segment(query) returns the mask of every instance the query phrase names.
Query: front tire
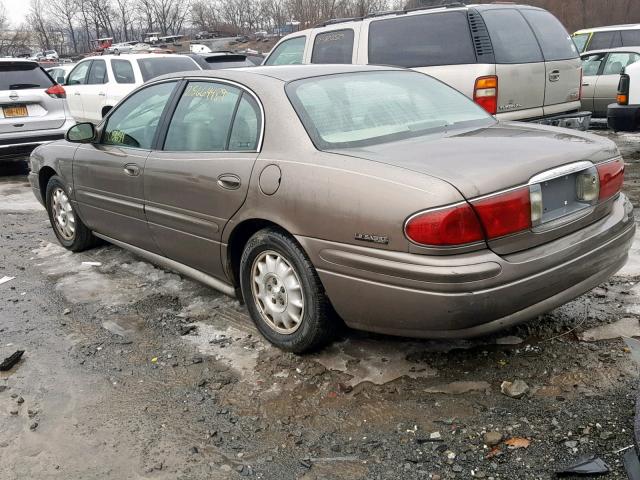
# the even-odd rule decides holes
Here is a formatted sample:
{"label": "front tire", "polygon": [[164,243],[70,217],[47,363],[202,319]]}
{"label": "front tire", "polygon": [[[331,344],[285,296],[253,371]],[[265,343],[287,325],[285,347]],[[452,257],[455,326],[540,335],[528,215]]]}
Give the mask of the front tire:
{"label": "front tire", "polygon": [[96,244],[96,239],[91,232],[84,224],[75,211],[71,203],[67,193],[67,189],[60,176],[55,175],[49,180],[46,190],[46,209],[55,234],[61,244],[66,248],[74,252],[78,252],[86,250],[92,247]]}
{"label": "front tire", "polygon": [[300,246],[289,236],[275,228],[268,228],[258,232],[251,237],[245,246],[240,263],[240,276],[242,293],[252,319],[258,329],[267,340],[283,350],[299,353],[311,351],[329,342],[337,329],[335,314],[314,267]]}

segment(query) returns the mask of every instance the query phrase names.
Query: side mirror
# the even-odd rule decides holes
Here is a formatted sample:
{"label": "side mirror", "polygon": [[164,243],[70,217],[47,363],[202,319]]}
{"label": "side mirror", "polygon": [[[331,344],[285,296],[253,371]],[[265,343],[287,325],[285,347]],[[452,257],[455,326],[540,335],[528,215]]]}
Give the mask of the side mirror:
{"label": "side mirror", "polygon": [[84,123],[79,123],[75,125],[68,130],[65,135],[65,139],[70,142],[75,143],[89,143],[93,142],[96,136],[96,128],[92,123],[86,122]]}

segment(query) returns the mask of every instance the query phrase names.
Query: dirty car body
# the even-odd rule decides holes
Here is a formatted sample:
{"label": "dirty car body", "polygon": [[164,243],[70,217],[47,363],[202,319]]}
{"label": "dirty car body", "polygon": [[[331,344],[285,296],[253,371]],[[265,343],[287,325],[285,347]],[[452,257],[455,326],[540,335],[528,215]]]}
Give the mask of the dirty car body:
{"label": "dirty car body", "polygon": [[[457,91],[422,73],[387,67],[318,65],[257,68],[169,75],[155,80],[133,93],[108,115],[87,143],[57,142],[34,151],[30,179],[36,196],[48,205],[51,179],[57,178],[72,213],[93,234],[196,278],[231,295],[242,295],[255,322],[271,323],[272,329],[260,329],[274,344],[299,352],[319,345],[319,340],[287,343],[289,338],[306,335],[305,322],[321,330],[324,341],[335,324],[315,322],[331,309],[353,328],[397,335],[438,338],[479,336],[535,317],[578,296],[606,280],[625,263],[635,228],[631,205],[621,190],[624,165],[614,143],[585,133],[533,124],[499,122]],[[151,93],[164,99],[154,106],[158,118],[144,120],[153,128],[137,138],[148,138],[145,145],[133,145],[124,133],[110,126],[138,113],[126,106]],[[197,109],[219,109],[228,101],[237,102],[228,119],[218,110],[211,117],[231,125],[217,141],[216,125],[202,120]],[[54,211],[48,206],[54,230],[65,246]],[[280,322],[281,310],[290,316]]]}

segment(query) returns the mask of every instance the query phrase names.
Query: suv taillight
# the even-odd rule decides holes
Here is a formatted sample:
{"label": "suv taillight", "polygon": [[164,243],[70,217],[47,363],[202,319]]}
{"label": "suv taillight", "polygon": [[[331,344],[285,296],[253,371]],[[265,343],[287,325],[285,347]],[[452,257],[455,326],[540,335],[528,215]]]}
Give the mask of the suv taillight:
{"label": "suv taillight", "polygon": [[620,105],[628,105],[629,97],[628,99],[629,92],[630,78],[628,74],[624,73],[620,75],[618,87],[617,96],[617,103]]}
{"label": "suv taillight", "polygon": [[49,95],[50,97],[55,98],[66,98],[66,93],[64,89],[61,85],[57,84],[56,84],[46,90],[45,93]]}
{"label": "suv taillight", "polygon": [[624,179],[624,164],[623,159],[619,158],[612,161],[597,165],[596,166],[598,172],[599,182],[599,200],[602,201],[612,197],[620,191],[622,187]]}
{"label": "suv taillight", "polygon": [[498,86],[498,77],[494,75],[490,76],[478,77],[475,81],[473,97],[473,100],[490,114],[495,115],[497,112]]}

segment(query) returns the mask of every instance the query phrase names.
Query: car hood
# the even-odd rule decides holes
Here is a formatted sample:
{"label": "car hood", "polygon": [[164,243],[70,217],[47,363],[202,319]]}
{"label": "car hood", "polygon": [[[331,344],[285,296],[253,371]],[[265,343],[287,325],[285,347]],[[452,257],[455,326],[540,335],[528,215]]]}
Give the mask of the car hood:
{"label": "car hood", "polygon": [[607,160],[619,154],[614,142],[591,134],[561,128],[515,122],[502,122],[486,128],[444,133],[360,148],[331,149],[330,152],[388,164],[441,179],[453,185],[468,199],[526,183],[534,175],[557,166],[583,160],[589,160],[595,163]]}

